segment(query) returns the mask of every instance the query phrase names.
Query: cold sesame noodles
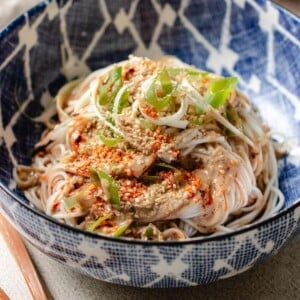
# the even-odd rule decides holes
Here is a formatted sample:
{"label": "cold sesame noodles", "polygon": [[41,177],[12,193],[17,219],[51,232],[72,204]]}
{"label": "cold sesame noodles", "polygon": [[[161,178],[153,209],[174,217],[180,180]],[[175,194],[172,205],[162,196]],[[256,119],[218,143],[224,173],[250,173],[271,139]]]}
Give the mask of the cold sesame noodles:
{"label": "cold sesame noodles", "polygon": [[128,60],[94,72],[85,79],[69,83],[62,88],[56,98],[58,121],[55,127],[48,129],[36,146],[32,166],[18,166],[15,171],[16,181],[32,204],[61,221],[86,230],[109,236],[151,240],[182,240],[194,237],[233,231],[247,224],[265,219],[279,211],[285,200],[278,188],[277,162],[269,128],[263,122],[256,108],[236,89],[237,77],[225,78],[199,70],[172,57],[165,57],[157,61],[132,56]]}

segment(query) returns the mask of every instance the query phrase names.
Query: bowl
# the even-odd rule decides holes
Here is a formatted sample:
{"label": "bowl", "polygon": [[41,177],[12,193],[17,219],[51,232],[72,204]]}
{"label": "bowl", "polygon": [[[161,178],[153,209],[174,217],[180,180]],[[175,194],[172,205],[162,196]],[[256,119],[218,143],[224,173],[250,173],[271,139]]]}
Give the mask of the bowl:
{"label": "bowl", "polygon": [[[213,282],[245,271],[274,253],[296,232],[300,225],[300,62],[300,20],[281,8],[267,1],[244,0],[138,1],[68,1],[58,0],[43,2],[15,20],[0,33],[0,92],[1,98],[0,131],[0,203],[1,211],[25,238],[44,253],[81,273],[109,282],[139,287],[183,287]],[[131,53],[155,58],[167,54],[175,55],[187,63],[224,75],[238,76],[240,89],[259,107],[264,118],[275,132],[284,132],[291,147],[290,153],[279,161],[279,175],[280,187],[286,199],[285,204],[280,212],[266,220],[242,228],[231,233],[187,240],[180,242],[156,242],[122,239],[100,236],[62,224],[30,205],[13,180],[13,168],[17,163],[30,164],[30,151],[45,128],[44,120],[50,116],[48,107],[60,87],[71,79],[88,73],[93,70],[124,59]]]}

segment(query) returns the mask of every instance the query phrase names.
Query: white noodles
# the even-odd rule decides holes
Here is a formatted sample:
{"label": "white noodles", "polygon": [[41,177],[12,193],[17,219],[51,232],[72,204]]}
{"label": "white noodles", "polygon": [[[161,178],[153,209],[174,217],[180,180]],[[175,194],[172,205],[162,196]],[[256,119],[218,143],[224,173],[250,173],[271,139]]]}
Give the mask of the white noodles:
{"label": "white noodles", "polygon": [[[45,133],[35,148],[42,148],[34,158],[32,166],[20,166],[13,172],[16,181],[32,204],[58,220],[86,229],[100,216],[107,214],[115,216],[111,224],[131,224],[125,232],[130,237],[151,239],[146,236],[148,231],[159,240],[184,239],[203,234],[217,234],[230,232],[248,224],[270,217],[277,213],[284,206],[284,196],[278,187],[277,162],[270,132],[263,126],[261,118],[241,92],[233,91],[228,100],[243,126],[237,126],[226,114],[226,104],[220,108],[213,108],[203,96],[210,82],[219,79],[216,75],[201,77],[194,81],[184,73],[186,69],[196,70],[176,59],[170,58],[155,62],[142,58],[133,57],[116,65],[122,67],[122,85],[114,95],[113,101],[106,105],[99,105],[99,87],[106,82],[109,74],[116,64],[94,72],[85,79],[69,83],[61,90],[56,99],[59,122]],[[183,68],[182,74],[172,76],[170,83],[174,89],[172,94],[173,108],[167,106],[154,114],[149,113],[146,95],[149,87],[163,66],[170,68]],[[117,181],[121,200],[121,209],[110,203],[111,192],[109,180],[101,178],[97,186],[90,178],[90,167],[104,171]],[[129,95],[129,105],[120,113],[120,102],[125,92]],[[98,137],[101,131],[108,133],[109,145]],[[107,225],[101,233],[111,235],[112,229]],[[281,149],[286,147],[284,141],[276,146]],[[72,196],[77,204],[72,207]],[[132,69],[136,72],[134,76],[130,73]],[[65,203],[69,199],[71,208]],[[152,177],[153,181],[144,183]],[[197,109],[201,111],[200,115],[196,113]],[[163,181],[157,183],[157,178]]]}

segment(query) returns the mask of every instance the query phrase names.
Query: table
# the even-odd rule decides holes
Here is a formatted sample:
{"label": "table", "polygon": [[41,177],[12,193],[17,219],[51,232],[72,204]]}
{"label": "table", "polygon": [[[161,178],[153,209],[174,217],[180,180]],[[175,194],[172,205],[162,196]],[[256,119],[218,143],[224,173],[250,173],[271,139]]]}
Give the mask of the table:
{"label": "table", "polygon": [[[26,245],[33,260],[38,270],[45,282],[50,292],[55,300],[104,299],[114,300],[121,299],[141,299],[145,300],[150,299],[158,299],[162,300],[171,299],[241,299],[300,299],[300,234],[291,241],[276,255],[268,259],[263,263],[238,276],[220,281],[216,283],[198,287],[175,289],[141,289],[110,284],[93,279],[80,274],[75,273],[70,269],[48,257],[36,249],[26,241]],[[39,1],[37,0],[1,0],[1,8],[5,4],[7,8],[6,12],[14,11],[15,16]],[[288,7],[292,11],[300,15],[300,1],[291,1],[276,0],[276,2]],[[6,14],[1,11],[0,27],[12,18],[12,14]]]}

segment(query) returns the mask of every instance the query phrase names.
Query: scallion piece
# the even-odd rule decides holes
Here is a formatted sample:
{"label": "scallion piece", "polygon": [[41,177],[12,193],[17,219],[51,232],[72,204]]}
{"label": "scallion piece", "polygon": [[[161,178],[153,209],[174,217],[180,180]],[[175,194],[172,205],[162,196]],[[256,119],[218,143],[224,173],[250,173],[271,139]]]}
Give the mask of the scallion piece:
{"label": "scallion piece", "polygon": [[102,216],[100,217],[94,222],[85,230],[90,231],[91,231],[91,232],[95,230],[98,226],[100,226],[102,222],[110,218],[112,216],[108,215],[105,215],[107,216]]}
{"label": "scallion piece", "polygon": [[204,97],[204,98],[212,107],[217,108],[218,108],[225,103],[228,97],[236,85],[238,81],[236,77],[229,77],[227,78],[223,78],[212,82],[208,88],[208,89]]}
{"label": "scallion piece", "polygon": [[[237,111],[235,109],[229,102],[226,106],[226,112],[225,117],[227,120],[241,131],[243,131],[243,122]],[[230,130],[226,128],[226,132],[225,130],[226,135],[230,136],[234,136],[234,135]]]}
{"label": "scallion piece", "polygon": [[129,105],[128,98],[129,100],[129,94],[127,88],[123,93],[119,102],[118,105],[117,109],[117,113],[120,114],[123,110],[123,109]]}
{"label": "scallion piece", "polygon": [[138,120],[140,124],[141,127],[147,129],[154,130],[156,127],[156,125],[152,123],[148,120],[147,119],[139,118]]}
{"label": "scallion piece", "polygon": [[151,84],[147,91],[146,96],[146,102],[156,109],[158,111],[160,111],[164,109],[169,103],[171,99],[171,95],[166,95],[166,96],[161,98],[157,97],[156,92],[156,84],[155,79]]}
{"label": "scallion piece", "polygon": [[167,68],[168,71],[171,76],[175,76],[183,72],[184,72],[188,75],[193,76],[204,76],[202,77],[209,75],[209,72],[199,70],[195,69],[183,68]]}
{"label": "scallion piece", "polygon": [[108,189],[110,196],[110,200],[111,204],[115,206],[119,206],[120,204],[119,193],[118,191],[119,187],[117,181],[115,180],[110,176],[104,172],[100,170],[98,170],[90,169],[90,177],[92,182],[93,182],[97,185],[101,184],[101,179],[107,181],[109,185]]}
{"label": "scallion piece", "polygon": [[99,104],[102,105],[106,105],[112,102],[114,99],[116,95],[122,86],[123,83],[122,78],[122,67],[116,67],[110,71],[107,83],[103,84],[99,89]]}
{"label": "scallion piece", "polygon": [[165,94],[167,94],[171,93],[173,89],[173,85],[170,77],[166,68],[164,68],[161,72],[159,76],[160,83],[163,91],[164,91]]}
{"label": "scallion piece", "polygon": [[111,108],[110,111],[116,114],[120,114],[123,110],[125,107],[129,106],[129,93],[126,87],[127,86],[123,86],[118,92],[114,100]]}
{"label": "scallion piece", "polygon": [[109,147],[113,147],[117,145],[122,139],[122,137],[120,136],[115,137],[117,138],[108,138],[101,134],[99,134],[99,136],[101,140],[105,145]]}
{"label": "scallion piece", "polygon": [[80,203],[79,205],[78,200],[76,196],[73,196],[69,197],[63,198],[63,202],[65,206],[68,210],[70,210],[76,207],[80,206]]}
{"label": "scallion piece", "polygon": [[179,170],[177,168],[171,165],[164,163],[156,163],[155,166],[161,167],[173,170]]}
{"label": "scallion piece", "polygon": [[186,69],[187,74],[191,76],[200,76],[200,75],[204,77],[205,76],[209,75],[209,72],[201,71],[190,69]]}
{"label": "scallion piece", "polygon": [[[161,72],[151,83],[147,91],[146,92],[145,98],[146,102],[156,109],[158,111],[160,111],[164,109],[170,102],[172,98],[174,90],[175,90],[168,72],[166,68],[164,68]],[[165,95],[161,97],[157,95],[157,86],[159,83],[164,94]]]}
{"label": "scallion piece", "polygon": [[113,118],[111,117],[110,117],[106,119],[106,121],[113,125],[115,125],[115,122]]}
{"label": "scallion piece", "polygon": [[144,240],[163,240],[162,234],[158,228],[151,223],[149,225],[142,230],[141,234],[141,238]]}
{"label": "scallion piece", "polygon": [[96,170],[92,168],[90,168],[89,173],[91,181],[91,182],[97,186],[101,186],[101,183],[100,178],[99,178]]}
{"label": "scallion piece", "polygon": [[162,179],[162,177],[161,176],[153,175],[143,175],[139,178],[142,180],[149,182],[154,182],[161,181]]}
{"label": "scallion piece", "polygon": [[114,237],[118,237],[122,236],[125,232],[130,226],[131,225],[131,221],[126,224],[120,227],[114,232],[112,236]]}

